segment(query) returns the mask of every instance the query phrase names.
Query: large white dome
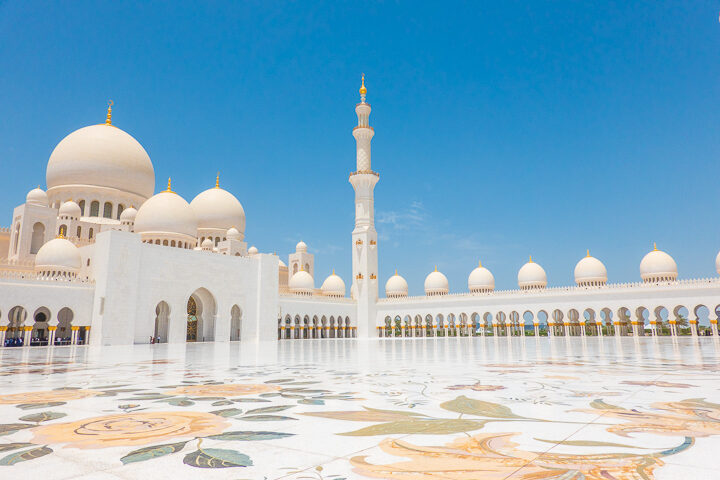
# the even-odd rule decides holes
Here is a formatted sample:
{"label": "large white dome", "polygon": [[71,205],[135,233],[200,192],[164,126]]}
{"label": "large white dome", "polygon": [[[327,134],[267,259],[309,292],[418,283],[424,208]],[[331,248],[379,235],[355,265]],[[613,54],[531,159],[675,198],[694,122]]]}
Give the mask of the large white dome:
{"label": "large white dome", "polygon": [[493,291],[495,287],[495,280],[493,274],[479,263],[477,267],[471,272],[468,278],[468,288],[470,292],[477,293],[485,293]]}
{"label": "large white dome", "polygon": [[198,220],[198,228],[203,229],[221,229],[225,231],[233,227],[235,227],[242,235],[245,230],[245,213],[243,207],[236,197],[229,192],[219,187],[215,187],[204,191],[196,196],[190,204]]}
{"label": "large white dome", "polygon": [[81,210],[78,204],[71,200],[63,203],[60,207],[58,212],[58,216],[62,218],[67,217],[77,219],[81,216]]}
{"label": "large white dome", "polygon": [[35,270],[47,274],[56,273],[66,273],[75,276],[82,267],[82,258],[78,248],[71,242],[64,238],[56,238],[44,244],[37,253],[35,259]]}
{"label": "large white dome", "polygon": [[603,263],[598,259],[590,255],[588,250],[587,255],[578,262],[574,270],[574,275],[577,285],[582,286],[592,286],[603,285],[607,283],[607,270]]}
{"label": "large white dome", "polygon": [[327,296],[338,297],[345,297],[346,286],[344,282],[340,276],[336,275],[334,271],[331,275],[326,278],[321,287],[322,293]]}
{"label": "large white dome", "polygon": [[532,257],[518,272],[518,284],[521,289],[546,288],[547,284],[547,277],[543,268],[538,264],[532,261]]}
{"label": "large white dome", "polygon": [[289,282],[288,286],[291,292],[296,294],[305,295],[312,295],[314,288],[314,281],[312,276],[307,272],[303,270],[300,270],[292,276]]}
{"label": "large white dome", "polygon": [[112,188],[147,198],[153,194],[155,183],[154,171],[150,158],[142,146],[132,136],[112,125],[101,124],[84,127],[69,134],[54,149],[47,164],[46,179],[48,189],[65,186],[86,185]]}
{"label": "large white dome", "polygon": [[424,283],[424,287],[426,295],[441,295],[449,293],[449,284],[447,279],[445,275],[439,272],[436,267],[435,271],[431,272],[426,278]]}
{"label": "large white dome", "polygon": [[401,276],[396,271],[394,275],[390,277],[386,283],[385,287],[386,297],[391,298],[404,297],[408,297],[408,285],[406,280]]}
{"label": "large white dome", "polygon": [[676,262],[670,255],[663,251],[659,250],[654,245],[654,250],[644,256],[641,262],[640,267],[641,278],[646,282],[672,281],[677,279],[678,274]]}
{"label": "large white dome", "polygon": [[134,229],[136,233],[152,235],[153,234],[180,234],[195,237],[197,232],[197,220],[191,207],[181,196],[171,191],[163,191],[151,197],[141,206],[136,215]]}

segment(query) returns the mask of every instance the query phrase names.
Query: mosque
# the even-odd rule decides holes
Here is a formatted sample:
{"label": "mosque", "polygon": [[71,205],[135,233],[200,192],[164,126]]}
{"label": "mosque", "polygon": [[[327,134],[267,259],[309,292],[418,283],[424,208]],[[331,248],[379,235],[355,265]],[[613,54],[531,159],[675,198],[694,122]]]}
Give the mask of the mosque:
{"label": "mosque", "polygon": [[[275,255],[247,246],[245,239],[246,214],[239,200],[218,182],[188,202],[173,189],[169,179],[166,190],[154,194],[155,174],[149,155],[135,138],[112,124],[112,101],[104,123],[75,130],[60,141],[51,154],[46,169],[46,190],[34,187],[14,212],[9,227],[0,229],[0,271],[0,347],[78,344],[111,345],[158,342],[231,341],[265,341],[326,338],[503,336],[712,334],[718,336],[717,324],[720,311],[720,278],[678,279],[677,264],[670,255],[654,247],[640,262],[640,282],[609,284],[605,265],[589,253],[575,265],[575,286],[548,288],[546,271],[531,259],[518,271],[518,290],[496,291],[493,274],[480,264],[469,272],[467,291],[451,294],[447,278],[436,269],[426,277],[423,296],[409,297],[407,280],[396,273],[385,282],[385,297],[379,298],[378,237],[374,224],[374,189],[380,177],[371,167],[371,141],[375,132],[369,122],[371,110],[363,77],[359,103],[355,106],[358,122],[352,131],[357,147],[357,164],[349,179],[355,193],[355,224],[351,235],[352,275],[349,292],[344,281],[334,272],[316,289],[313,255],[301,240],[285,262]],[[720,275],[720,254],[715,259],[716,270]],[[700,329],[700,322],[709,324],[709,329]]]}

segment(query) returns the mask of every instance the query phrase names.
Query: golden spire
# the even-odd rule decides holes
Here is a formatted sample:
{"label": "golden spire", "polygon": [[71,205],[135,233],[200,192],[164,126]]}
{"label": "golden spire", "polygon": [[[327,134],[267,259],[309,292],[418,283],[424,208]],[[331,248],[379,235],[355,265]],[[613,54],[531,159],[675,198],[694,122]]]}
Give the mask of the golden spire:
{"label": "golden spire", "polygon": [[587,249],[587,253],[586,257],[590,257],[589,249]]}
{"label": "golden spire", "polygon": [[478,268],[481,268],[482,266],[482,264],[480,260],[478,262]]}
{"label": "golden spire", "polygon": [[398,276],[398,272],[396,268],[395,271],[395,276]]}
{"label": "golden spire", "polygon": [[438,271],[437,266],[436,264],[434,270],[436,273]]}
{"label": "golden spire", "polygon": [[333,267],[332,271],[332,275],[335,275],[335,270]]}
{"label": "golden spire", "polygon": [[171,188],[171,177],[169,177],[168,180],[167,190],[165,191],[169,192],[174,193]]}
{"label": "golden spire", "polygon": [[367,92],[367,90],[364,84],[364,74],[363,72],[361,79],[362,79],[361,82],[362,82],[359,92],[361,96],[365,96]]}
{"label": "golden spire", "polygon": [[110,99],[108,103],[108,107],[106,119],[105,125],[111,125],[112,105],[115,103],[111,100]]}
{"label": "golden spire", "polygon": [[529,259],[529,263],[533,263],[532,257],[530,254]]}
{"label": "golden spire", "polygon": [[220,188],[219,185],[219,171],[217,172],[215,188],[219,189]]}
{"label": "golden spire", "polygon": [[658,250],[655,242],[653,242],[653,251],[657,251]]}

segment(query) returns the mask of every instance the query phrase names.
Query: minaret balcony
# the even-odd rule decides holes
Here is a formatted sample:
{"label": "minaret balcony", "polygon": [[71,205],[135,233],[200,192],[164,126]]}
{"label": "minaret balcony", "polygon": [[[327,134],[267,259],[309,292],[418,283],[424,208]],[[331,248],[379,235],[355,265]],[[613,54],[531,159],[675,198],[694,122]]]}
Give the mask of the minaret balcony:
{"label": "minaret balcony", "polygon": [[350,173],[350,177],[354,176],[355,175],[361,175],[368,174],[373,175],[377,177],[379,177],[379,173],[375,172],[371,170],[357,170],[359,171],[352,172]]}

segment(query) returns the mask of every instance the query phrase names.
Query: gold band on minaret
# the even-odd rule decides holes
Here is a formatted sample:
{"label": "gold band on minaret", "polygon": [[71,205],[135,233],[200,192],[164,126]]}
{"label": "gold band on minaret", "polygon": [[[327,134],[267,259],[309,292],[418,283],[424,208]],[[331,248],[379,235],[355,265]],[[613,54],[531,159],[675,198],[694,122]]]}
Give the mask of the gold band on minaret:
{"label": "gold band on minaret", "polygon": [[105,125],[111,125],[112,105],[115,103],[111,100],[110,99],[108,103],[108,107],[106,119]]}

